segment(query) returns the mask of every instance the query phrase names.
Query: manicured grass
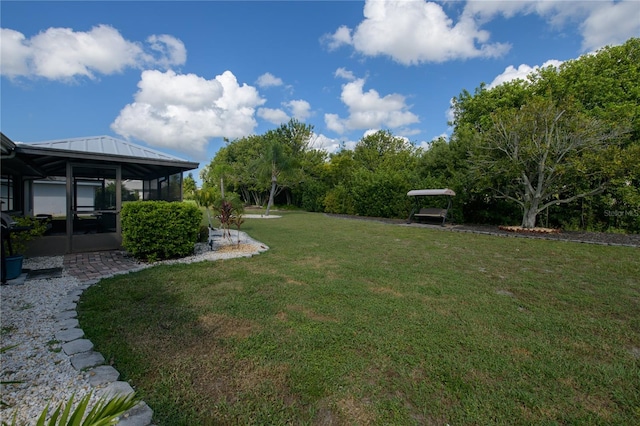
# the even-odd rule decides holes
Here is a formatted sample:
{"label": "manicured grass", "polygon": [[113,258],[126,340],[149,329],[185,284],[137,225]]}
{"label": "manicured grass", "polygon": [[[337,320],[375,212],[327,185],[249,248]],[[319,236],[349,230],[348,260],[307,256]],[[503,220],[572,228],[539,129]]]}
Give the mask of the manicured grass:
{"label": "manicured grass", "polygon": [[137,389],[140,396],[154,409],[158,425],[259,424],[636,424],[640,423],[640,272],[639,249],[467,234],[326,217],[320,214],[287,213],[280,220],[247,219],[242,229],[271,248],[266,253],[250,258],[185,265],[162,266],[105,280],[85,292],[79,305],[81,327],[96,346]]}

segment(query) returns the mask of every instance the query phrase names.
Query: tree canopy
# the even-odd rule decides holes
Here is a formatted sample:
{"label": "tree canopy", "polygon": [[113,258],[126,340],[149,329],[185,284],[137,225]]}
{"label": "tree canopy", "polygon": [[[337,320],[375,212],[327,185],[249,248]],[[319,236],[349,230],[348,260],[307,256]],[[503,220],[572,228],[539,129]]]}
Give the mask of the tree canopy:
{"label": "tree canopy", "polygon": [[454,220],[460,222],[554,226],[575,229],[640,231],[640,39],[634,38],[619,46],[608,47],[555,67],[539,69],[526,79],[516,80],[491,88],[481,83],[472,93],[465,89],[453,99],[453,132],[450,138],[437,138],[426,148],[418,148],[415,143],[384,130],[368,133],[357,142],[353,150],[343,149],[330,155],[311,147],[313,127],[294,119],[261,135],[254,135],[227,142],[202,174],[203,185],[237,193],[245,203],[258,205],[289,204],[311,211],[368,216],[406,218],[411,208],[406,192],[412,189],[449,187],[456,191],[453,207]]}
{"label": "tree canopy", "polygon": [[[563,63],[559,68],[549,67],[531,74],[527,80],[515,80],[491,89],[481,85],[473,95],[464,90],[454,101],[454,132],[449,145],[467,147],[471,167],[457,173],[470,173],[474,178],[473,188],[467,188],[472,198],[479,195],[488,207],[501,199],[514,202],[520,209],[523,226],[533,226],[536,214],[551,210],[551,217],[559,226],[605,228],[610,226],[640,230],[638,198],[640,158],[637,154],[640,143],[640,93],[638,65],[640,61],[640,39],[631,39],[621,46],[607,47],[596,53]],[[613,224],[606,214],[611,211],[632,213],[617,216]]]}

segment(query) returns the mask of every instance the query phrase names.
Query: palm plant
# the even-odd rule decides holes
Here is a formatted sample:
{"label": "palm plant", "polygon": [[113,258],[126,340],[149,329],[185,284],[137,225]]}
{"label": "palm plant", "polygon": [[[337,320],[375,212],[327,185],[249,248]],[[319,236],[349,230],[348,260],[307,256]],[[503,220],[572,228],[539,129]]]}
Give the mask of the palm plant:
{"label": "palm plant", "polygon": [[271,207],[273,206],[275,194],[278,186],[278,179],[282,174],[287,173],[294,168],[294,160],[292,156],[288,155],[286,148],[277,138],[275,134],[268,134],[265,138],[266,143],[262,154],[257,161],[256,167],[260,175],[269,176],[271,184],[269,198],[266,211],[265,216],[269,215]]}
{"label": "palm plant", "polygon": [[[60,403],[47,422],[47,416],[49,412],[49,406],[47,405],[36,422],[36,426],[103,426],[116,424],[119,420],[120,416],[137,405],[140,401],[135,398],[135,394],[123,395],[119,395],[109,398],[101,397],[96,403],[92,409],[87,413],[89,402],[93,393],[89,393],[80,400],[76,408],[72,410],[73,403],[75,395],[72,395],[67,402]],[[11,426],[17,426],[16,414],[14,415]],[[8,426],[7,422],[3,422],[1,426]]]}

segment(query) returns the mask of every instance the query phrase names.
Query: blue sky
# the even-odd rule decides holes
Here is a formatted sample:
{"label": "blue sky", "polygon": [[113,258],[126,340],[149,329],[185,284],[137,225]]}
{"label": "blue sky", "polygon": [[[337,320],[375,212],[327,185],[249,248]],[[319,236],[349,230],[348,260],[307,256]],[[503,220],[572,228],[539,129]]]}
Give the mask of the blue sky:
{"label": "blue sky", "polygon": [[349,1],[39,2],[1,1],[1,124],[3,133],[15,141],[29,142],[103,135],[110,135],[206,165],[224,143],[223,138],[233,139],[273,129],[293,117],[314,126],[314,145],[330,152],[352,145],[369,132],[384,128],[420,146],[452,131],[447,125],[450,100],[464,89],[472,91],[481,83],[492,84],[527,75],[534,67],[559,64],[607,45],[616,45],[640,34],[640,4],[639,0],[547,1]]}

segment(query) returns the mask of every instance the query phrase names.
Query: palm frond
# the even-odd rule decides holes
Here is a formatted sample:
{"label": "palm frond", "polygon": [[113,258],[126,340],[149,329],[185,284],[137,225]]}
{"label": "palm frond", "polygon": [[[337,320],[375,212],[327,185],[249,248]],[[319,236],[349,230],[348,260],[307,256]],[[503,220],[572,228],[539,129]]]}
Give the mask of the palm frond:
{"label": "palm frond", "polygon": [[[66,403],[61,403],[53,413],[48,421],[46,420],[49,409],[49,405],[46,406],[37,421],[36,426],[103,426],[115,424],[120,416],[137,405],[140,401],[135,398],[135,394],[123,395],[119,395],[109,398],[101,397],[87,414],[88,406],[93,393],[89,393],[80,400],[76,408],[72,412],[72,408],[75,395],[72,395]],[[15,415],[11,426],[17,426]]]}

